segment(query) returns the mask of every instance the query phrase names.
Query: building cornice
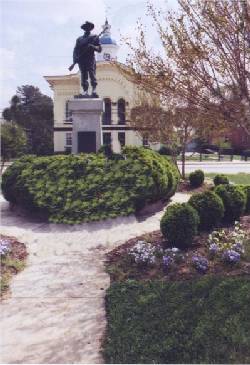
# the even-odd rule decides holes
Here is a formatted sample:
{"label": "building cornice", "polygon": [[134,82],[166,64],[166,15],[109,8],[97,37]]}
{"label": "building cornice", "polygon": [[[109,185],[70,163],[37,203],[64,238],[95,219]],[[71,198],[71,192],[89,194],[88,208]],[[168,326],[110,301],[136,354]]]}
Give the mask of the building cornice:
{"label": "building cornice", "polygon": [[[79,81],[79,76],[80,78],[79,71],[78,72],[73,74],[59,75],[47,75],[43,76],[44,78],[49,84],[52,89],[58,83],[64,82],[67,81],[67,82],[72,81]],[[98,61],[96,64],[97,66],[97,71],[99,68],[101,72],[101,70],[111,69],[119,71],[118,70],[118,69],[115,62]]]}

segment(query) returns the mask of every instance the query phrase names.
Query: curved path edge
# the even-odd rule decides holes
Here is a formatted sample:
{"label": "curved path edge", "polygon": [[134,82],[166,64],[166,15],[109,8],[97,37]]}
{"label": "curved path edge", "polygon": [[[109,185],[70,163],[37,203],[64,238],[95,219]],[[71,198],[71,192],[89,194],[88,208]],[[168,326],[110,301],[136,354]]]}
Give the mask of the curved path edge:
{"label": "curved path edge", "polygon": [[[26,244],[29,255],[26,268],[14,278],[10,286],[11,296],[0,303],[1,322],[0,345],[0,357],[1,363],[83,363],[104,363],[99,350],[106,323],[104,303],[105,291],[110,285],[109,277],[104,268],[105,254],[130,238],[159,229],[159,221],[164,211],[160,211],[147,218],[138,221],[135,216],[124,217],[108,221],[71,226],[42,223],[23,216],[22,214],[12,210],[7,202],[1,196],[1,233],[15,237],[20,241]],[[190,195],[177,192],[170,202],[182,202],[187,201]]]}

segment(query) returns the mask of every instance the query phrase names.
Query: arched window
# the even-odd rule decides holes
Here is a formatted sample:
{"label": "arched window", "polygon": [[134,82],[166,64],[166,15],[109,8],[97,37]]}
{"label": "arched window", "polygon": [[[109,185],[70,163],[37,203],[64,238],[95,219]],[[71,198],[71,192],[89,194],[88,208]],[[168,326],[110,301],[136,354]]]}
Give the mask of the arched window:
{"label": "arched window", "polygon": [[102,124],[109,125],[111,124],[111,100],[109,98],[105,98],[104,101],[104,112],[102,118]]}
{"label": "arched window", "polygon": [[67,100],[65,104],[65,123],[72,123],[72,113],[69,109],[68,103],[69,105],[69,100]]}
{"label": "arched window", "polygon": [[122,124],[122,125],[126,124],[126,104],[124,99],[122,98],[121,97],[118,101],[118,124]]}

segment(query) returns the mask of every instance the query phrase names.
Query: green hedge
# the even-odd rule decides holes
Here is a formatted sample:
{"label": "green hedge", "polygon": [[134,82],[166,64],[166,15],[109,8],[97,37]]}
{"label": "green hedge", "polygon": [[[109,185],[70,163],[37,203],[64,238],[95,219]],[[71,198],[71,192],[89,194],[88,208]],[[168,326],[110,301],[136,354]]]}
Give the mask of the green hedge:
{"label": "green hedge", "polygon": [[250,212],[250,185],[237,185],[242,191],[245,194],[246,198],[246,204],[245,213],[249,214]]}
{"label": "green hedge", "polygon": [[203,184],[205,177],[204,172],[201,170],[195,170],[195,171],[190,173],[189,175],[189,179],[191,187],[195,188],[199,187]]}
{"label": "green hedge", "polygon": [[213,180],[215,186],[222,184],[229,184],[229,180],[227,176],[223,174],[219,174],[215,176]]}
{"label": "green hedge", "polygon": [[194,194],[189,200],[188,203],[197,211],[199,215],[200,221],[199,229],[204,230],[209,230],[214,227],[218,225],[222,219],[224,215],[224,207],[222,199],[218,195],[211,191],[206,191],[208,192]]}
{"label": "green hedge", "polygon": [[56,223],[66,223],[71,224],[116,217],[130,214],[141,208],[147,203],[155,202],[160,199],[165,199],[174,194],[179,180],[177,168],[157,153],[143,148],[131,148],[125,147],[123,153],[124,159],[115,160],[106,158],[102,153],[92,154],[40,157],[29,156],[21,159],[12,164],[3,174],[2,185],[3,194],[8,201],[22,206],[30,210],[40,211],[48,216],[49,221]]}
{"label": "green hedge", "polygon": [[164,364],[175,363],[208,364],[217,363],[232,364],[250,363],[250,313],[249,309],[250,297],[250,281],[248,277],[238,277],[224,278],[206,277],[200,280],[179,282],[152,282],[142,283],[136,282],[114,283],[107,291],[106,302],[107,318],[108,322],[104,347],[105,363],[138,364]]}
{"label": "green hedge", "polygon": [[242,190],[240,186],[223,184],[224,185],[218,185],[214,190],[215,193],[222,199],[225,210],[224,215],[224,220],[227,222],[231,223],[239,219],[240,216],[245,212],[246,204],[246,195]]}

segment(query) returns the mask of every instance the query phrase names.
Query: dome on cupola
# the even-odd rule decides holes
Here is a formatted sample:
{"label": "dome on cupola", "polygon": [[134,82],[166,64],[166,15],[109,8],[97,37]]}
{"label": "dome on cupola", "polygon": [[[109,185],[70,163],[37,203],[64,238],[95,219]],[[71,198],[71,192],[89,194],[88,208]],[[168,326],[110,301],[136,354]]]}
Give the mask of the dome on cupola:
{"label": "dome on cupola", "polygon": [[116,41],[111,38],[111,33],[110,28],[111,30],[111,25],[109,24],[107,18],[105,22],[105,23],[102,27],[104,32],[102,36],[100,38],[100,42],[102,45],[105,44],[112,44],[117,45]]}
{"label": "dome on cupola", "polygon": [[117,60],[117,54],[119,47],[114,39],[112,39],[111,32],[111,25],[109,24],[107,18],[105,22],[106,23],[102,26],[103,30],[103,34],[100,37],[100,42],[102,47],[102,51],[101,53],[96,55],[97,57],[97,61],[102,61],[106,62],[110,61]]}

